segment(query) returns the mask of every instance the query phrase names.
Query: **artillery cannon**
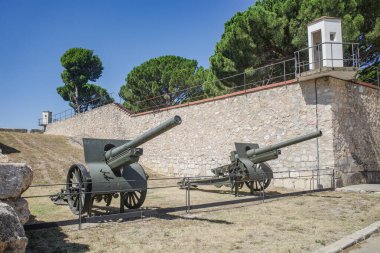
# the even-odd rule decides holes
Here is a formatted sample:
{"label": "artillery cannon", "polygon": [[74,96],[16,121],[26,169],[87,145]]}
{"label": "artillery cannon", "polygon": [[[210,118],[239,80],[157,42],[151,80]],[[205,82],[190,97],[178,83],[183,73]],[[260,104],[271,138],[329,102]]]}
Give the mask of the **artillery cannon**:
{"label": "artillery cannon", "polygon": [[230,164],[216,168],[211,170],[215,177],[211,178],[201,178],[189,180],[183,180],[178,184],[182,187],[188,186],[209,185],[215,185],[216,187],[227,186],[231,187],[231,189],[237,196],[237,191],[245,185],[250,189],[251,194],[255,191],[259,191],[267,188],[273,178],[273,172],[269,165],[265,162],[276,159],[281,153],[281,148],[285,147],[319,137],[323,134],[320,130],[315,132],[307,134],[272,145],[260,148],[258,144],[254,143],[235,143],[236,150],[230,153]]}
{"label": "artillery cannon", "polygon": [[84,154],[86,165],[77,163],[72,165],[69,169],[66,181],[66,189],[52,199],[55,203],[59,203],[63,201],[67,202],[72,212],[76,214],[87,212],[91,216],[91,211],[94,200],[99,202],[103,199],[109,206],[113,197],[120,197],[120,212],[124,212],[124,206],[131,209],[138,208],[142,205],[146,197],[147,191],[147,181],[148,177],[143,168],[138,162],[140,157],[143,153],[143,149],[138,147],[148,141],[182,123],[180,116],[175,116],[132,140],[95,139],[83,138]]}

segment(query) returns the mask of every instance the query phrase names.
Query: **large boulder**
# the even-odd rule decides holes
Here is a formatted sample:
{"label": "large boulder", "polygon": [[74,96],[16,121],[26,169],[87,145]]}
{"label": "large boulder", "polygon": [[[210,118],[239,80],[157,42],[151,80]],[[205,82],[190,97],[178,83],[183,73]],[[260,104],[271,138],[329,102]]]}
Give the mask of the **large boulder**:
{"label": "large boulder", "polygon": [[12,199],[0,200],[0,204],[2,202],[7,204],[13,208],[17,215],[22,225],[26,224],[27,223],[29,219],[30,213],[28,206],[28,202],[26,200],[22,198],[17,198],[19,199]]}
{"label": "large boulder", "polygon": [[0,199],[6,199],[11,198],[15,199],[19,197],[30,185],[32,181],[33,177],[33,172],[30,166],[24,163],[0,163]]}
{"label": "large boulder", "polygon": [[25,252],[25,250],[28,240],[25,234],[23,227],[20,222],[15,212],[12,207],[5,203],[0,203],[0,252],[9,253],[18,253]]}

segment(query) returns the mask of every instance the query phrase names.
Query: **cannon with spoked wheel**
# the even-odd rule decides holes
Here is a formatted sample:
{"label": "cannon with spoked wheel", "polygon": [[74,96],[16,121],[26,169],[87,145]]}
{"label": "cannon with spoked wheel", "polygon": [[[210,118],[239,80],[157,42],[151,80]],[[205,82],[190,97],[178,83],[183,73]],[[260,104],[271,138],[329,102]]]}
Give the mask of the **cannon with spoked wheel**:
{"label": "cannon with spoked wheel", "polygon": [[132,140],[94,139],[84,138],[83,141],[85,164],[73,164],[69,169],[66,180],[66,188],[60,193],[51,198],[56,203],[67,202],[71,210],[75,214],[81,214],[87,212],[90,216],[94,200],[98,202],[104,200],[109,206],[113,197],[120,197],[120,212],[124,212],[124,206],[131,209],[138,208],[143,204],[147,193],[147,181],[148,177],[143,168],[138,162],[140,157],[143,153],[143,149],[138,147],[148,141],[182,123],[180,116],[175,116],[143,134]]}
{"label": "cannon with spoked wheel", "polygon": [[277,159],[281,152],[280,148],[285,147],[319,137],[323,134],[320,130],[315,132],[300,136],[275,144],[260,148],[258,144],[254,143],[235,143],[236,150],[230,153],[230,164],[216,168],[211,170],[214,175],[212,178],[185,178],[178,183],[181,188],[192,186],[192,187],[196,187],[200,185],[215,185],[216,187],[227,186],[237,195],[237,191],[245,185],[250,189],[251,194],[256,191],[260,191],[267,188],[273,178],[273,172],[270,166],[265,162],[272,160]]}

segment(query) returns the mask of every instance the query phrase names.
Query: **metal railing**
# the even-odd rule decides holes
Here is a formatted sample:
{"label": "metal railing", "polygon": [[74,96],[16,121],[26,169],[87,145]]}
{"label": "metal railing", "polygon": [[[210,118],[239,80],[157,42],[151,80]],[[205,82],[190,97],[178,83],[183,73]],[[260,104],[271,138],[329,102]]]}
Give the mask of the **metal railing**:
{"label": "metal railing", "polygon": [[320,71],[325,67],[335,68],[344,67],[360,68],[360,62],[359,43],[345,43],[329,42],[325,42],[311,47],[309,47],[299,50],[294,53],[295,75],[297,77],[299,77],[301,73],[313,70]]}
{"label": "metal railing", "polygon": [[[131,103],[135,104],[139,108],[133,112],[138,113],[149,111],[158,111],[167,107],[183,104],[187,104],[191,102],[228,94],[240,91],[245,91],[253,88],[290,80],[295,79],[294,58],[292,58],[257,68],[248,69],[245,72],[210,82],[212,86],[224,86],[220,91],[210,94],[205,88],[206,82],[202,85],[198,85],[179,90],[173,92],[151,97]],[[225,86],[227,84],[230,86]]]}
{"label": "metal railing", "polygon": [[[86,102],[81,104],[80,107],[85,106],[86,106],[86,110],[84,112],[89,111],[107,104],[114,102],[115,100],[113,97],[113,93],[110,93],[109,96],[102,96],[92,100]],[[52,123],[65,120],[73,117],[83,112],[80,112],[78,113],[72,108],[66,110],[53,115],[52,118]],[[38,124],[42,126],[43,121],[42,117],[38,119]],[[98,105],[94,105],[93,103],[97,101],[101,101],[103,102]]]}
{"label": "metal railing", "polygon": [[[153,95],[137,101],[123,101],[130,104],[135,109],[129,108],[133,113],[138,113],[150,111],[159,111],[168,107],[187,104],[191,102],[207,99],[211,99],[215,97],[241,91],[245,92],[250,89],[280,82],[291,80],[299,77],[301,73],[306,72],[311,70],[320,71],[325,67],[337,68],[340,67],[346,67],[359,68],[360,64],[359,43],[348,43],[326,42],[299,50],[294,53],[294,57],[260,67],[248,69],[244,72],[216,80],[212,81],[207,81],[203,83],[185,88],[161,94],[157,96]],[[73,109],[68,109],[53,116],[53,122],[64,120],[77,115]],[[211,92],[207,86],[214,87],[220,87]],[[379,83],[379,78],[378,76],[376,82]]]}
{"label": "metal railing", "polygon": [[[310,180],[308,189],[301,190],[299,189],[293,192],[288,193],[266,192],[263,188],[255,194],[247,195],[246,198],[240,198],[233,200],[229,200],[214,202],[209,201],[204,203],[195,204],[191,202],[191,197],[190,192],[195,189],[192,180],[202,178],[216,178],[213,176],[180,177],[153,178],[148,181],[155,181],[170,182],[173,180],[177,180],[176,184],[171,183],[163,186],[148,187],[147,190],[165,189],[174,188],[180,188],[177,181],[186,182],[185,187],[185,206],[165,207],[160,207],[152,209],[141,209],[131,210],[126,213],[108,214],[103,213],[98,216],[87,217],[79,212],[76,220],[69,220],[50,222],[43,222],[31,223],[24,225],[25,229],[35,229],[46,228],[50,226],[78,225],[78,229],[81,229],[82,223],[89,222],[96,222],[122,219],[137,218],[143,218],[144,215],[155,215],[159,213],[182,211],[189,212],[194,209],[199,209],[213,207],[219,207],[233,204],[254,202],[259,201],[263,202],[267,199],[280,198],[290,196],[295,196],[306,193],[317,191],[323,191],[335,189],[335,171],[327,166],[325,169],[301,170],[293,170],[273,172],[274,180],[296,179],[303,180]],[[120,193],[120,190],[116,190],[104,192],[86,191],[81,189],[87,189],[86,184],[98,184],[102,183],[107,184],[112,184],[108,181],[100,182],[78,182],[77,191],[60,193],[68,198],[75,198],[79,200],[79,210],[81,210],[84,204],[82,202],[85,195],[107,194]],[[73,183],[55,183],[51,184],[41,184],[31,185],[30,188],[37,188],[62,187],[72,186]],[[318,183],[318,177],[325,177],[330,180],[331,185],[326,185],[325,189],[316,189],[314,184]],[[37,198],[45,198],[58,196],[55,194],[41,194],[37,195],[23,195],[22,197],[26,199]],[[143,189],[128,189],[128,191],[138,191]],[[115,208],[110,205],[109,209]],[[71,212],[68,207],[67,212]],[[126,180],[130,182],[135,180]],[[124,208],[119,210],[123,212]],[[36,217],[41,219],[42,217]]]}

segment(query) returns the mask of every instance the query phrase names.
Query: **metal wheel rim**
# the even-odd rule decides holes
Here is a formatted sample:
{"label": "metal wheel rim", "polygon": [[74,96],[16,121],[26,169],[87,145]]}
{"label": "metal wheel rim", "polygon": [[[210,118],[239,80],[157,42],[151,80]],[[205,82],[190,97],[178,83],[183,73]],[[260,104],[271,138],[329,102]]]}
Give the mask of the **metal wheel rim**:
{"label": "metal wheel rim", "polygon": [[135,209],[141,207],[145,200],[147,192],[146,190],[140,190],[142,191],[125,192],[124,195],[124,204],[127,208],[131,209]]}
{"label": "metal wheel rim", "polygon": [[[69,206],[72,212],[77,215],[80,213],[82,214],[87,211],[89,204],[89,200],[90,195],[89,191],[89,185],[84,183],[87,179],[86,175],[84,175],[83,169],[86,170],[83,165],[73,165],[69,170],[67,177],[66,193],[68,194],[67,198]],[[80,191],[82,193],[80,197],[79,195]]]}
{"label": "metal wheel rim", "polygon": [[267,188],[270,185],[271,179],[266,179],[262,181],[257,181],[257,180],[245,182],[246,186],[253,191],[260,191]]}

